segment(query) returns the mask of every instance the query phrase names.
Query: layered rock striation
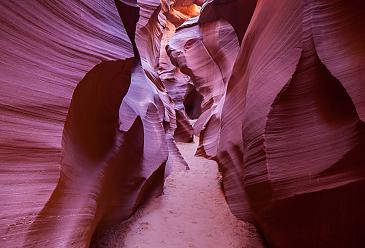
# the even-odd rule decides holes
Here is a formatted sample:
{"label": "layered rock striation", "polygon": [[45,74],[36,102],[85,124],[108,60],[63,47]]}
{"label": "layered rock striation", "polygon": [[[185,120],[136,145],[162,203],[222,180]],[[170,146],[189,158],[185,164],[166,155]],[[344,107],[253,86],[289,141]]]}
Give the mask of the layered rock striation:
{"label": "layered rock striation", "polygon": [[88,247],[93,234],[97,229],[127,219],[148,197],[161,193],[164,179],[173,165],[186,170],[187,166],[174,143],[174,131],[176,127],[176,117],[173,104],[157,74],[161,40],[166,19],[161,11],[161,2],[122,2],[118,1],[76,2],[43,3],[33,2],[26,3],[8,2],[1,3],[2,21],[6,24],[2,28],[2,75],[1,131],[4,148],[1,156],[2,166],[1,212],[6,214],[1,219],[1,241],[4,246],[19,247],[53,246],[58,247]]}
{"label": "layered rock striation", "polygon": [[[251,18],[249,9],[255,4],[249,1],[212,1],[203,6],[200,17],[184,23],[172,38],[167,47],[171,59],[184,73],[190,76],[197,91],[203,96],[202,113],[193,128],[200,135],[198,154],[217,160],[223,175],[224,192],[231,209],[239,218],[253,222],[259,227],[270,247],[345,247],[350,244],[354,247],[361,247],[364,243],[361,233],[364,225],[363,200],[355,196],[364,190],[364,157],[360,154],[364,147],[364,126],[362,109],[364,100],[364,34],[359,31],[364,24],[364,4],[360,1],[259,1]],[[209,31],[218,30],[222,33],[224,29],[222,22],[233,30],[240,45],[239,52],[232,47],[222,54],[233,59],[237,57],[233,65],[222,68],[225,63],[222,57],[215,59],[214,52],[224,48],[217,35],[210,39],[209,34],[203,32],[205,26],[210,24]],[[234,19],[233,5],[238,9],[245,9],[246,24],[242,19]],[[219,22],[220,28],[213,29]]]}
{"label": "layered rock striation", "polygon": [[262,232],[270,247],[360,247],[365,243],[361,233],[364,227],[364,200],[356,196],[364,192],[364,156],[360,154],[364,147],[363,103],[364,99],[364,35],[359,31],[364,24],[364,3],[357,1],[259,1],[245,35],[227,87],[226,99],[222,110],[221,133],[218,148],[217,159],[222,168],[225,193],[232,210],[237,216],[255,222]]}

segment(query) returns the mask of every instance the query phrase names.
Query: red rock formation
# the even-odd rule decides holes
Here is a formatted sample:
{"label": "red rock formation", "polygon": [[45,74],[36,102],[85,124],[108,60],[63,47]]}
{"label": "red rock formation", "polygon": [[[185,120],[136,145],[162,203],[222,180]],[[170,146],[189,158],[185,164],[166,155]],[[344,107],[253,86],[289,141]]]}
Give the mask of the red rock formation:
{"label": "red rock formation", "polygon": [[[169,43],[168,50],[171,59],[183,72],[190,76],[197,90],[203,97],[202,107],[203,113],[194,127],[200,134],[199,154],[217,159],[221,166],[225,194],[233,212],[239,217],[256,223],[264,234],[269,245],[275,247],[345,247],[349,244],[354,247],[361,247],[364,242],[361,233],[364,224],[363,201],[355,196],[364,190],[364,171],[362,167],[365,159],[360,152],[365,146],[363,114],[364,90],[362,84],[364,72],[364,34],[359,31],[364,24],[364,4],[360,1],[285,1],[279,2],[269,1],[259,1],[249,26],[243,19],[236,19],[231,6],[243,8],[244,2],[211,2],[204,6],[199,19],[191,20],[180,27]],[[218,37],[209,40],[209,34],[200,32],[206,24],[212,25],[206,29],[212,32],[220,17],[229,22],[239,37],[244,37],[231,75],[229,69],[209,67],[209,59],[203,59],[206,51],[214,55],[213,49],[222,48]],[[223,94],[224,105],[222,110],[207,102],[215,96],[216,92]],[[226,73],[227,95],[215,80],[220,73]],[[254,2],[246,1],[247,6],[245,18],[249,20]],[[213,61],[220,65],[224,59],[220,58]],[[214,90],[202,91],[201,86]],[[229,49],[231,59],[236,54]],[[350,231],[341,231],[343,225]],[[200,44],[204,44],[203,48],[198,48]],[[346,198],[346,202],[338,201]]]}
{"label": "red rock formation", "polygon": [[234,29],[238,38],[240,44],[249,24],[255,8],[257,0],[208,0],[205,5],[203,10],[199,18],[201,23],[210,22],[219,19],[223,19],[230,23]]}
{"label": "red rock formation", "polygon": [[180,72],[179,68],[175,67],[171,62],[166,52],[165,46],[166,48],[167,43],[175,32],[176,26],[180,24],[180,22],[173,24],[175,20],[174,16],[175,12],[171,13],[173,8],[165,14],[167,16],[166,25],[161,42],[161,46],[158,64],[158,74],[162,82],[165,87],[168,94],[173,102],[174,108],[176,115],[176,129],[174,135],[176,141],[191,142],[193,138],[193,131],[192,127],[190,123],[190,119],[185,111],[184,100],[191,84],[191,81],[189,77]]}
{"label": "red rock formation", "polygon": [[[162,10],[167,19],[161,42],[161,47],[159,57],[158,74],[170,97],[173,102],[176,115],[176,129],[174,133],[174,136],[177,141],[188,142],[193,142],[193,129],[191,123],[191,118],[195,116],[189,116],[190,112],[189,106],[186,113],[185,103],[189,96],[189,94],[194,88],[193,84],[189,76],[182,73],[179,68],[172,64],[166,50],[166,46],[168,42],[175,33],[177,27],[181,26],[185,21],[192,17],[199,15],[201,2],[199,2],[188,0],[180,0],[176,1],[170,1],[168,6],[167,2],[162,2]],[[193,108],[200,104],[194,104]]]}
{"label": "red rock formation", "polygon": [[[60,176],[55,190],[50,198],[29,229],[25,247],[35,247],[47,245],[64,246],[85,246],[89,241],[97,224],[118,218],[126,218],[134,208],[134,199],[138,197],[138,193],[130,188],[143,187],[143,175],[140,170],[135,170],[136,164],[141,164],[140,154],[143,154],[143,124],[139,118],[127,132],[118,131],[118,120],[119,106],[129,87],[131,67],[133,62],[131,59],[126,61],[115,61],[105,62],[94,67],[77,86],[74,92],[64,128],[62,145],[63,151]],[[119,180],[122,174],[125,180]]]}
{"label": "red rock formation", "polygon": [[0,181],[0,247],[18,247],[22,244],[25,232],[48,200],[57,183],[60,171],[62,131],[73,90],[88,70],[100,62],[107,60],[123,59],[132,56],[132,48],[120,22],[115,7],[102,1],[84,3],[77,1],[58,1],[57,3],[29,1],[2,1],[0,5],[1,20],[0,37],[1,48],[0,79],[0,137],[1,147],[0,160],[1,164]]}
{"label": "red rock formation", "polygon": [[[9,185],[2,188],[0,193],[2,200],[1,212],[7,213],[1,219],[1,246],[12,247],[24,246],[87,247],[96,229],[128,218],[143,201],[156,192],[161,192],[165,175],[171,166],[187,167],[173,141],[173,136],[176,125],[175,114],[171,101],[157,75],[157,63],[159,56],[159,44],[164,23],[159,2],[144,2],[127,5],[117,1],[117,6],[122,16],[125,32],[112,2],[84,3],[80,2],[38,3],[1,3],[2,22],[7,24],[1,30],[3,63],[1,67],[3,73],[2,79],[1,131],[5,149],[1,156],[2,171],[1,185]],[[61,131],[73,90],[72,99],[63,132],[61,153]],[[113,60],[96,65],[74,89],[85,72],[103,60]],[[133,57],[136,59],[116,60]]]}
{"label": "red rock formation", "polygon": [[[224,174],[224,187],[228,202],[232,210],[238,217],[243,218],[242,211],[248,211],[247,201],[245,201],[245,192],[241,183],[242,173],[242,162],[240,149],[228,149],[228,154],[225,149],[221,149],[217,159],[218,144],[226,142],[238,146],[241,139],[240,134],[229,132],[230,136],[219,142],[221,138],[221,122],[222,108],[225,101],[228,80],[233,80],[240,76],[239,72],[232,74],[233,65],[239,50],[239,44],[247,28],[255,6],[255,1],[231,1],[227,2],[211,1],[204,5],[200,17],[188,21],[180,27],[169,43],[167,49],[172,62],[183,72],[191,77],[196,90],[202,97],[201,107],[203,112],[194,126],[195,133],[200,134],[200,139],[197,154],[210,158],[219,160],[220,168]],[[244,19],[237,18],[233,13],[238,8],[244,15]],[[237,115],[232,115],[227,122],[234,121]],[[238,108],[239,105],[229,106],[232,107]],[[238,158],[237,162],[231,158]],[[228,103],[232,99],[227,99]]]}
{"label": "red rock formation", "polygon": [[198,154],[203,154],[208,157],[214,157],[216,154],[216,147],[219,137],[219,127],[221,108],[223,105],[227,82],[239,47],[237,37],[231,25],[227,22],[221,19],[206,23],[200,24],[199,19],[195,18],[190,20],[179,28],[168,44],[167,51],[173,63],[184,73],[190,77],[196,90],[202,98],[201,107],[201,114],[194,126],[194,130],[196,134],[200,134],[200,146],[198,149]]}
{"label": "red rock formation", "polygon": [[270,247],[362,247],[365,241],[362,234],[365,222],[364,215],[364,201],[358,196],[364,193],[364,156],[360,153],[365,147],[363,113],[364,91],[363,86],[365,67],[365,35],[360,31],[364,24],[364,5],[362,1],[267,1],[259,1],[250,25],[245,35],[228,87],[222,114],[222,129],[217,158],[222,166],[226,196],[233,212],[238,216],[255,221],[263,233]]}

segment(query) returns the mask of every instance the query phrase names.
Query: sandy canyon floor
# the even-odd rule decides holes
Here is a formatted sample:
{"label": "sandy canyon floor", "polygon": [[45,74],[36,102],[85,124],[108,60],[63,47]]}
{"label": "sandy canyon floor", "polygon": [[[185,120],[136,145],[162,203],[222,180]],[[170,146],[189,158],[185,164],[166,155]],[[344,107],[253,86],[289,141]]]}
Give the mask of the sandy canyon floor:
{"label": "sandy canyon floor", "polygon": [[183,156],[189,165],[190,170],[182,171],[174,171],[165,181],[164,194],[154,199],[139,210],[131,219],[124,223],[113,227],[97,235],[97,242],[93,243],[92,247],[154,248],[249,248],[258,248],[263,246],[253,226],[249,224],[236,219],[230,211],[220,187],[217,164],[213,161],[194,156],[197,144],[196,143],[180,143],[178,146]]}

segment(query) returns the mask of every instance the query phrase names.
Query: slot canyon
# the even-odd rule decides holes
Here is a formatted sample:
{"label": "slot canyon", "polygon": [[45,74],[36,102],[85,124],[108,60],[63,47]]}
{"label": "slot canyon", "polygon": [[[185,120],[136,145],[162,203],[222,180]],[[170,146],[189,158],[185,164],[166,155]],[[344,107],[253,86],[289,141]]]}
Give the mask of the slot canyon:
{"label": "slot canyon", "polygon": [[105,247],[148,248],[300,248],[318,247],[365,248],[365,0],[4,0],[0,2],[0,247],[52,248]]}

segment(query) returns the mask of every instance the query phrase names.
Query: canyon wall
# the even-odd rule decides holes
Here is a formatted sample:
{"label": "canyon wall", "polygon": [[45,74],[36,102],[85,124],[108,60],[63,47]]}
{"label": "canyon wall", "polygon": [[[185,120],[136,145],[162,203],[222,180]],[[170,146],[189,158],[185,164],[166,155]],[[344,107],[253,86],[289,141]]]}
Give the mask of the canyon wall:
{"label": "canyon wall", "polygon": [[[224,192],[231,209],[237,217],[255,223],[259,228],[270,247],[362,247],[365,241],[362,234],[364,226],[364,200],[356,195],[364,193],[364,167],[365,157],[361,154],[365,144],[363,111],[365,95],[364,86],[365,34],[360,31],[364,25],[364,3],[360,1],[264,1],[259,1],[249,23],[238,22],[230,19],[235,17],[234,9],[245,9],[247,21],[250,17],[253,1],[210,1],[204,5],[199,18],[191,19],[180,27],[170,41],[167,48],[172,62],[191,78],[196,89],[202,97],[202,112],[194,126],[194,131],[200,134],[200,145],[196,154],[217,160],[223,175]],[[228,41],[220,43],[220,35],[225,31],[231,35]],[[232,30],[241,45],[237,54],[236,50]],[[223,56],[216,56],[221,48]]]}
{"label": "canyon wall", "polygon": [[225,195],[232,211],[240,218],[253,222],[258,226],[270,247],[362,247],[365,241],[362,234],[364,227],[364,200],[357,196],[364,193],[364,166],[365,158],[362,153],[364,149],[364,116],[365,34],[360,31],[364,25],[364,3],[359,1],[277,1],[259,1],[242,42],[227,87],[224,104],[221,113],[221,125],[212,128],[211,134],[220,133],[216,157],[222,171]]}
{"label": "canyon wall", "polygon": [[8,247],[87,247],[95,230],[104,226],[127,219],[148,197],[162,193],[163,180],[173,166],[188,169],[176,146],[173,138],[176,125],[174,106],[157,74],[161,40],[166,22],[159,1],[141,2],[106,1],[60,1],[52,3],[28,2],[1,2],[2,23],[1,32],[1,140],[2,144],[1,161],[1,246]]}
{"label": "canyon wall", "polygon": [[[1,210],[0,227],[1,247],[21,247],[29,227],[40,212],[44,208],[59,180],[62,155],[61,143],[64,124],[73,92],[77,84],[91,68],[103,61],[116,61],[99,67],[94,73],[104,73],[101,67],[109,67],[115,75],[129,71],[128,64],[122,60],[133,56],[133,50],[114,6],[104,1],[91,2],[69,1],[50,2],[22,1],[3,1],[0,5],[1,18],[0,39],[1,44],[0,111],[1,168],[0,179],[0,206]],[[129,83],[128,75],[119,80],[126,88]],[[58,225],[59,235],[68,229]],[[98,104],[101,99],[95,99],[94,105]]]}

